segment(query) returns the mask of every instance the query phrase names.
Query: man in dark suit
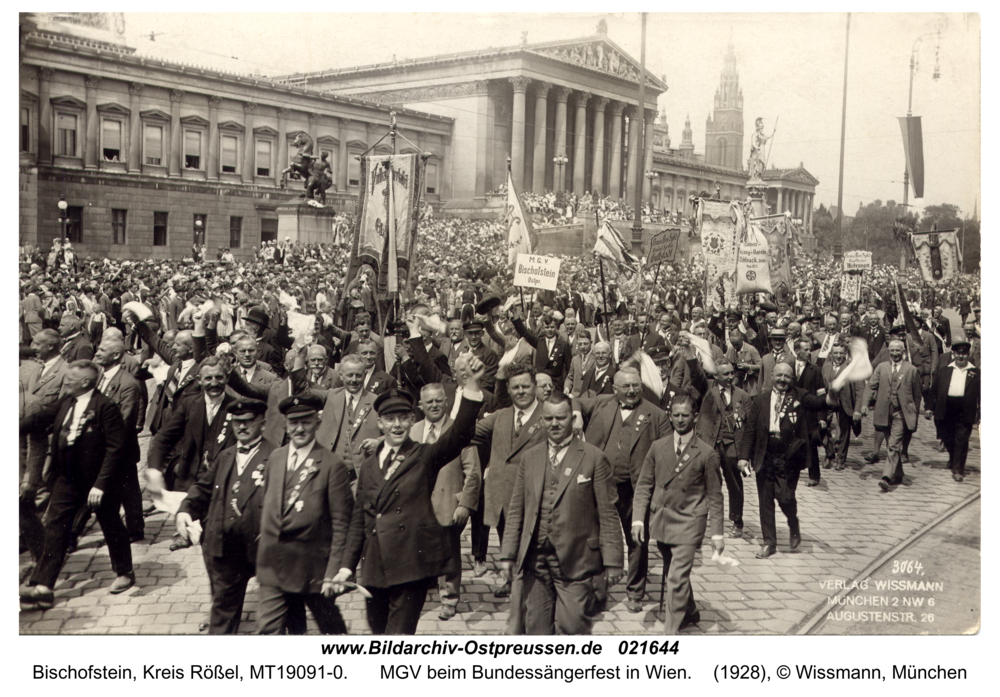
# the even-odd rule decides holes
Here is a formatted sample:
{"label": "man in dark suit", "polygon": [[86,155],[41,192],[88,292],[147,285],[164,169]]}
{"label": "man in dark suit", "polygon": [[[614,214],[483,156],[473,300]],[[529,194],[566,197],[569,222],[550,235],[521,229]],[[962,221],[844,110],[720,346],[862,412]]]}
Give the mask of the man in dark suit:
{"label": "man in dark suit", "polygon": [[[585,438],[588,443],[601,449],[610,464],[617,495],[616,509],[626,538],[629,560],[626,607],[632,613],[641,612],[645,590],[648,565],[648,544],[635,544],[630,534],[633,514],[633,497],[644,460],[653,442],[668,435],[669,425],[665,412],[644,398],[640,373],[633,368],[623,368],[614,376],[614,395],[577,400],[585,429]],[[598,587],[598,601],[602,594]]]}
{"label": "man in dark suit", "polygon": [[453,425],[433,444],[416,443],[409,437],[414,421],[414,401],[407,392],[395,390],[380,395],[376,402],[379,428],[386,438],[375,453],[367,457],[359,469],[357,497],[343,564],[333,583],[345,583],[361,562],[359,581],[373,596],[365,601],[368,621],[373,634],[414,634],[429,586],[449,568],[452,546],[449,531],[440,525],[433,508],[431,495],[439,470],[459,456],[472,439],[482,394],[479,387],[486,366],[473,357],[470,364],[471,377],[464,387],[461,405]]}
{"label": "man in dark suit", "polygon": [[780,362],[774,368],[771,388],[753,399],[738,446],[739,457],[738,466],[745,476],[749,476],[751,465],[756,475],[763,545],[756,556],[765,559],[776,553],[777,543],[774,509],[775,499],[788,519],[791,551],[796,551],[802,543],[795,494],[800,472],[807,464],[808,431],[804,411],[809,410],[822,411],[836,404],[834,394],[829,392],[825,397],[810,395],[800,388],[794,387],[794,369],[789,363]]}
{"label": "man in dark suit", "polygon": [[129,372],[123,364],[125,346],[120,340],[106,332],[96,352],[95,362],[104,369],[96,388],[114,403],[120,410],[125,427],[125,445],[121,467],[121,486],[120,499],[123,505],[125,521],[130,541],[135,542],[144,539],[144,523],[142,497],[138,476],[138,464],[140,457],[137,426],[141,413],[141,394],[145,388]]}
{"label": "man in dark suit", "polygon": [[711,538],[713,548],[720,553],[724,550],[723,527],[723,497],[721,489],[719,455],[712,446],[698,437],[693,429],[697,415],[691,395],[679,394],[672,400],[670,418],[674,435],[655,441],[646,457],[636,490],[631,535],[637,544],[644,544],[649,537],[656,540],[664,562],[666,603],[663,635],[674,635],[687,624],[697,624],[700,619],[690,581],[690,575],[696,552],[701,547],[709,518],[712,523]]}
{"label": "man in dark suit", "polygon": [[[176,527],[182,537],[193,542],[200,536],[202,552],[210,582],[212,606],[208,630],[210,634],[236,634],[239,629],[247,583],[256,573],[256,560],[264,495],[264,471],[274,445],[262,437],[266,404],[256,400],[239,399],[230,403],[227,408],[237,445],[223,450],[213,464],[189,490],[176,515]],[[199,533],[192,526],[195,521],[202,521],[203,532]]]}
{"label": "man in dark suit", "polygon": [[[802,389],[811,394],[825,395],[825,387],[820,368],[810,362],[812,350],[812,342],[808,339],[799,338],[795,340],[793,366],[796,376],[794,386]],[[817,412],[807,411],[806,416],[807,426],[810,437],[808,446],[808,473],[809,479],[806,486],[814,487],[819,484],[821,475],[818,453],[818,447],[821,441],[821,434],[826,428],[825,414]]]}
{"label": "man in dark suit", "polygon": [[64,562],[72,533],[72,524],[77,512],[86,506],[93,507],[108,545],[112,569],[117,575],[108,592],[120,593],[131,587],[135,580],[128,534],[119,515],[120,472],[125,444],[124,424],[119,409],[106,397],[95,390],[99,369],[92,361],[78,361],[71,364],[63,382],[64,399],[21,419],[21,429],[52,425],[51,465],[52,493],[47,514],[43,552],[25,587],[20,592],[24,609],[50,609],[54,602],[53,590]]}
{"label": "man in dark suit", "polygon": [[610,464],[600,449],[574,436],[572,408],[568,397],[555,391],[541,407],[546,441],[527,450],[518,467],[501,553],[501,566],[505,578],[517,586],[512,595],[522,601],[512,605],[508,626],[510,634],[590,634],[595,577],[604,572],[606,585],[611,586],[621,578],[624,564],[621,525],[615,510],[616,496]]}
{"label": "man in dark suit", "polygon": [[59,332],[63,340],[61,355],[68,364],[78,360],[91,360],[94,355],[93,343],[83,330],[82,321],[73,315],[67,313],[62,316],[59,326]]}
{"label": "man in dark suit", "polygon": [[378,344],[370,338],[358,342],[358,354],[364,360],[365,373],[363,385],[364,390],[376,396],[397,387],[397,381],[383,369],[379,369],[377,365],[378,349]]}
{"label": "man in dark suit", "polygon": [[[742,433],[742,428],[751,399],[745,391],[734,385],[735,373],[733,365],[725,358],[716,363],[716,372],[713,379],[709,380],[697,359],[693,356],[687,358],[693,388],[702,396],[696,415],[696,429],[698,439],[712,446],[719,458],[722,475],[725,481],[728,495],[728,517],[732,524],[727,536],[741,539],[744,530],[743,513],[744,502],[743,479],[738,467],[738,457],[737,444]],[[690,355],[694,350],[685,346],[685,354]]]}
{"label": "man in dark suit", "polygon": [[[507,387],[512,404],[487,415],[476,424],[475,445],[489,445],[490,453],[484,481],[484,504],[483,523],[488,537],[488,527],[496,527],[501,545],[503,540],[507,509],[511,498],[520,460],[526,448],[541,442],[545,436],[540,421],[540,412],[536,391],[536,384],[532,366],[526,363],[516,363],[507,368]],[[506,582],[493,593],[497,597],[507,597],[510,593],[510,583]]]}
{"label": "man in dark suit", "polygon": [[511,308],[514,312],[513,325],[519,336],[523,337],[534,349],[534,363],[536,373],[544,373],[550,375],[555,390],[562,391],[567,376],[571,367],[572,355],[568,340],[558,335],[558,322],[551,312],[544,314],[541,319],[541,330],[537,333],[527,328],[521,319],[518,306]]}
{"label": "man in dark suit", "polygon": [[[865,381],[850,382],[841,389],[836,406],[829,411],[827,418],[829,430],[824,442],[826,455],[825,468],[845,469],[851,433],[854,423],[858,423],[860,427],[862,399],[865,386]],[[830,350],[828,359],[823,363],[822,374],[826,390],[830,391],[833,382],[848,365],[848,346],[839,342],[834,344]]]}
{"label": "man in dark suit", "polygon": [[156,400],[149,426],[153,436],[169,419],[171,414],[187,396],[198,393],[200,389],[200,383],[196,378],[194,340],[191,330],[177,331],[172,344],[159,338],[144,321],[140,321],[130,310],[123,310],[123,320],[132,324],[136,333],[148,347],[171,366]]}
{"label": "man in dark suit", "polygon": [[279,377],[285,377],[283,355],[285,349],[291,348],[293,340],[286,325],[279,327],[277,331],[270,326],[271,322],[267,313],[259,308],[252,308],[243,319],[245,328],[258,343],[258,358],[270,365],[274,373]]}
{"label": "man in dark suit", "polygon": [[616,369],[611,359],[611,348],[608,342],[600,341],[593,348],[591,352],[594,362],[591,368],[584,372],[581,382],[579,393],[581,397],[591,397],[599,395],[608,395],[613,394],[613,379]]}
{"label": "man in dark suit", "polygon": [[259,344],[249,333],[244,333],[233,343],[232,350],[236,360],[234,370],[238,371],[243,380],[265,389],[278,378],[263,361],[259,360]]}
{"label": "man in dark suit", "polygon": [[964,480],[965,466],[972,428],[980,421],[981,381],[981,370],[970,363],[971,343],[967,341],[957,341],[952,344],[952,361],[938,369],[927,395],[925,418],[934,418],[941,438],[949,454],[949,468],[955,481],[960,482]]}
{"label": "man in dark suit", "polygon": [[[477,448],[467,447],[462,450],[461,456],[449,462],[438,472],[431,496],[432,507],[439,524],[448,531],[451,544],[451,552],[448,567],[439,579],[438,587],[441,599],[440,619],[447,620],[455,616],[460,597],[462,569],[460,538],[472,511],[477,510],[480,498],[481,471]],[[433,444],[455,423],[447,411],[447,397],[444,387],[439,384],[424,385],[420,393],[420,406],[425,418],[413,425],[409,437],[416,443]]]}
{"label": "man in dark suit", "polygon": [[345,588],[333,578],[343,565],[352,509],[349,473],[341,459],[319,444],[316,434],[319,425],[318,410],[324,406],[321,396],[305,393],[284,399],[279,407],[286,420],[289,444],[271,452],[264,473],[264,493],[256,567],[257,578],[260,584],[257,634],[304,633],[306,625],[301,621],[306,605],[311,611],[322,634],[345,634],[346,627],[333,598]]}

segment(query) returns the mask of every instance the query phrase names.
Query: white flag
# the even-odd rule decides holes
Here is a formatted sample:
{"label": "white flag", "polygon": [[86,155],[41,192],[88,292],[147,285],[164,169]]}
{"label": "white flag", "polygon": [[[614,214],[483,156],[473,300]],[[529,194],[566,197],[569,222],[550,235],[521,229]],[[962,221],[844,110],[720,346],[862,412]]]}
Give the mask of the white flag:
{"label": "white flag", "polygon": [[513,266],[516,262],[518,253],[532,254],[531,233],[531,222],[526,215],[522,204],[515,188],[511,173],[508,170],[507,191],[507,201],[503,221],[507,228],[508,254],[508,265]]}

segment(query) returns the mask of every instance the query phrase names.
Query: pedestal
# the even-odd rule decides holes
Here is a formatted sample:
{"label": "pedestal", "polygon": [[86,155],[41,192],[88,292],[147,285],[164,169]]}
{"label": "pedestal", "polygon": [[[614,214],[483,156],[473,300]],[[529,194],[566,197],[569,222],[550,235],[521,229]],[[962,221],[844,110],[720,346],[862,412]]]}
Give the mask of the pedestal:
{"label": "pedestal", "polygon": [[764,202],[768,186],[764,181],[756,177],[749,179],[746,186],[753,210],[753,217],[762,217],[767,215],[767,208]]}
{"label": "pedestal", "polygon": [[320,208],[304,203],[294,203],[277,207],[278,221],[278,239],[283,241],[286,237],[293,241],[297,241],[305,243],[321,243],[332,244],[334,240],[333,226],[337,212],[328,206]]}

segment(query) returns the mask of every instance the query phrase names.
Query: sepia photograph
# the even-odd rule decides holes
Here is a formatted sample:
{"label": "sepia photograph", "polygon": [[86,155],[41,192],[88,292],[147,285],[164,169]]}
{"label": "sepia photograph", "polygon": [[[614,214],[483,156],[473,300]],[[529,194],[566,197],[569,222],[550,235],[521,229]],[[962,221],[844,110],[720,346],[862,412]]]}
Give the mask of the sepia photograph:
{"label": "sepia photograph", "polygon": [[615,636],[625,645],[708,636],[954,636],[979,634],[982,619],[981,16],[974,13],[383,12],[289,13],[20,12],[18,53],[19,635],[238,635]]}

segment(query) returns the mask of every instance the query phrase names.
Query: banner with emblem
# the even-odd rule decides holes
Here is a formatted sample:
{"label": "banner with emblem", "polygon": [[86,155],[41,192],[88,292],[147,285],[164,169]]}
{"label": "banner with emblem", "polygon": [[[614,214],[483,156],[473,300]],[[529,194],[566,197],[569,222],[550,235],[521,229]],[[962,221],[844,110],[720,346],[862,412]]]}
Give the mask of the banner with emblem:
{"label": "banner with emblem", "polygon": [[353,252],[359,262],[371,265],[378,274],[378,290],[383,293],[396,294],[406,286],[410,262],[414,256],[421,194],[424,176],[424,161],[422,155],[412,154],[396,155],[368,155],[361,158],[361,188]]}
{"label": "banner with emblem", "polygon": [[735,281],[733,277],[736,264],[737,221],[743,218],[737,202],[727,202],[702,199],[696,199],[696,224],[700,235],[705,266],[705,303],[716,310],[724,310],[731,300],[735,302]]}
{"label": "banner with emblem", "polygon": [[860,301],[861,297],[861,292],[862,274],[844,272],[841,276],[841,289],[840,298],[842,302],[850,303]]}
{"label": "banner with emblem", "polygon": [[919,263],[922,276],[925,281],[946,281],[956,276],[960,272],[962,261],[962,251],[959,244],[958,230],[948,230],[923,233],[912,233],[911,239],[915,255]]}
{"label": "banner with emblem", "polygon": [[760,226],[761,230],[768,242],[770,280],[773,292],[777,296],[789,293],[793,286],[790,267],[791,246],[794,230],[789,216],[782,214],[750,219]]}

